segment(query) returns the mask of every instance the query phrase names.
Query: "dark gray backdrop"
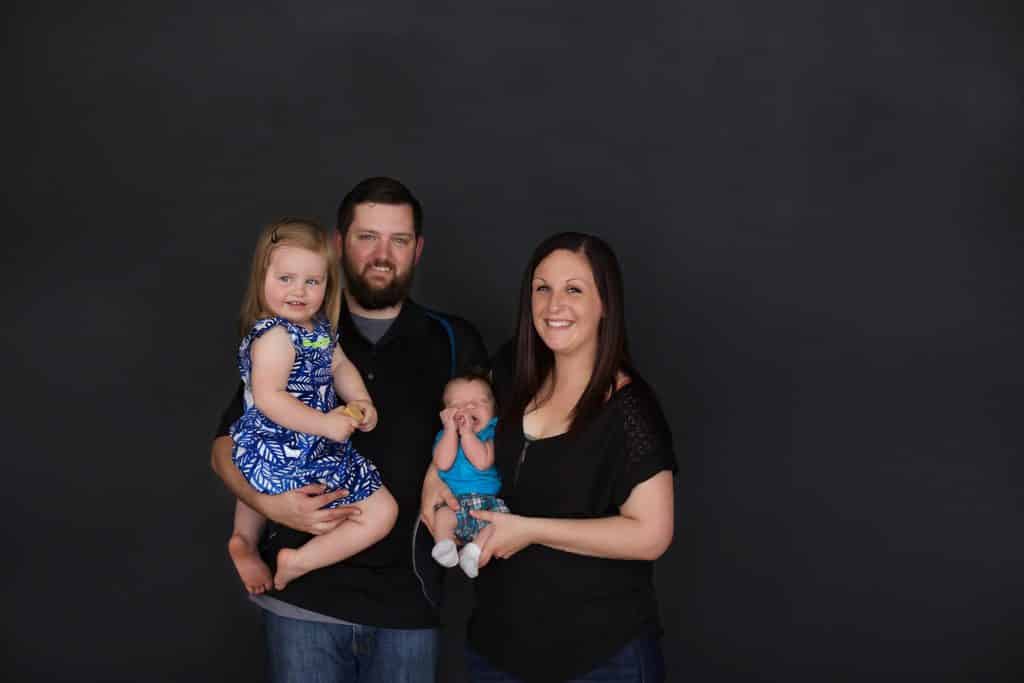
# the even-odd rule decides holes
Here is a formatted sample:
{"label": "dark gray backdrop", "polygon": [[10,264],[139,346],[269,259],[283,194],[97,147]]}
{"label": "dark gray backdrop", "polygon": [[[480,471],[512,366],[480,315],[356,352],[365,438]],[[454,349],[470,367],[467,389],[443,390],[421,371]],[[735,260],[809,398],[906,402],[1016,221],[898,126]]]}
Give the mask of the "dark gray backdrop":
{"label": "dark gray backdrop", "polygon": [[632,341],[638,364],[657,388],[676,435],[680,462],[677,540],[657,566],[671,681],[1009,681],[1021,674],[1024,606],[1020,463],[1022,390],[1021,57],[1013,3],[843,3],[698,0],[659,4],[445,3],[20,3],[10,10],[5,55],[5,297],[14,303],[2,341],[7,372],[2,654],[6,680],[260,681],[262,651],[256,610],[246,603],[224,552],[232,503],[208,469],[208,443],[219,411],[235,386],[233,321],[255,232],[281,214],[313,214],[329,222],[340,195],[364,175],[389,174],[405,180],[426,203],[426,245],[415,294],[421,301],[474,319],[493,348],[511,332],[519,271],[535,243],[554,230],[577,229],[601,234],[616,248],[625,269]]}

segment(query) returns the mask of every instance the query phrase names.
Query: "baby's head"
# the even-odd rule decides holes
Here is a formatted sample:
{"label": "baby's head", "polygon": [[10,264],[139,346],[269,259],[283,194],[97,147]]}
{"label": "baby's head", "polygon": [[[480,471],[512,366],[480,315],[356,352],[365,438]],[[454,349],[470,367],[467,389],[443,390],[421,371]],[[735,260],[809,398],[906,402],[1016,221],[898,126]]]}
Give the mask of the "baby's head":
{"label": "baby's head", "polygon": [[442,401],[445,408],[456,408],[469,422],[469,427],[475,432],[481,430],[495,416],[495,401],[489,378],[486,372],[480,369],[473,369],[451,379],[446,386],[443,394]]}

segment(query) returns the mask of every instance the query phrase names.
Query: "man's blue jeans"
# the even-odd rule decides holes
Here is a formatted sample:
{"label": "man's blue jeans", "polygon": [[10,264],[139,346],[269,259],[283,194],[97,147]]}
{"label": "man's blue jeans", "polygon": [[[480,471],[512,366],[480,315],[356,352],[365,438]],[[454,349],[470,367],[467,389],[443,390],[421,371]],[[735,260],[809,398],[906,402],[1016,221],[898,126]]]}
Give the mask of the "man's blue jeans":
{"label": "man's blue jeans", "polygon": [[439,633],[437,629],[394,629],[355,625],[346,625],[290,619],[264,611],[269,681],[275,683],[434,683],[439,647]]}

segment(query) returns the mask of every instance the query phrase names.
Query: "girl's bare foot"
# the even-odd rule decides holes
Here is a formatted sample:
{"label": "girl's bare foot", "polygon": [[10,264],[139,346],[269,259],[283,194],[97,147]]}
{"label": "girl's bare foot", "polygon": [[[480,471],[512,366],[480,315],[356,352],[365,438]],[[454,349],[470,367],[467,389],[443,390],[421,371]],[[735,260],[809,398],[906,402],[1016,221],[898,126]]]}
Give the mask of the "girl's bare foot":
{"label": "girl's bare foot", "polygon": [[255,545],[240,535],[234,534],[229,541],[228,548],[229,554],[245,587],[250,594],[259,595],[270,589],[272,585],[272,579],[269,567],[261,559],[256,549]]}
{"label": "girl's bare foot", "polygon": [[277,558],[277,569],[274,579],[274,586],[276,590],[283,590],[289,582],[309,572],[309,568],[300,565],[298,551],[294,549],[282,548],[279,552]]}

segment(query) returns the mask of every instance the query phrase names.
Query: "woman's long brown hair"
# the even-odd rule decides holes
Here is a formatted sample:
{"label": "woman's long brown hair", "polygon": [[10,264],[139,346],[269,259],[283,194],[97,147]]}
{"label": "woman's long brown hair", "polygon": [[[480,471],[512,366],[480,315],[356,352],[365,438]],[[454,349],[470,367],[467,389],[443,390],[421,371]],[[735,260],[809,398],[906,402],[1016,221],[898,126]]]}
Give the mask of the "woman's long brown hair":
{"label": "woman's long brown hair", "polygon": [[516,366],[512,397],[504,411],[505,424],[520,424],[527,407],[535,399],[554,366],[554,355],[541,339],[534,326],[532,310],[532,285],[535,271],[540,262],[554,251],[562,249],[583,255],[589,263],[602,305],[603,314],[598,326],[597,351],[592,375],[588,384],[571,414],[569,433],[575,433],[595,417],[616,387],[616,382],[620,372],[638,380],[629,352],[625,321],[623,282],[618,260],[608,244],[596,236],[575,232],[564,232],[549,237],[536,248],[524,272],[521,285],[516,340]]}

